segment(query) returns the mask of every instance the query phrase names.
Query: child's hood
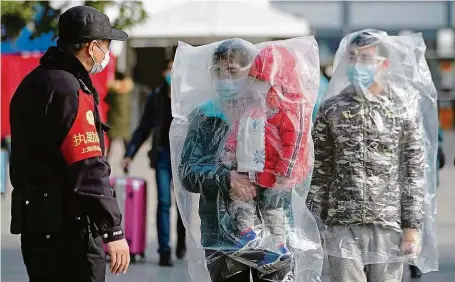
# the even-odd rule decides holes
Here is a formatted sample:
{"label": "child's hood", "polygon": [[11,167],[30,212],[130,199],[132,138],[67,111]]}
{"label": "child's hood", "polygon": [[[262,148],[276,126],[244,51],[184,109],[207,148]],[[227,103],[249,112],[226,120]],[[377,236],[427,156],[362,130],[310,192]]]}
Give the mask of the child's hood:
{"label": "child's hood", "polygon": [[284,47],[271,45],[266,47],[261,50],[254,60],[250,69],[249,76],[259,80],[268,82],[275,88],[281,89],[283,94],[292,93],[302,93],[302,88],[296,70],[296,61],[293,55]]}

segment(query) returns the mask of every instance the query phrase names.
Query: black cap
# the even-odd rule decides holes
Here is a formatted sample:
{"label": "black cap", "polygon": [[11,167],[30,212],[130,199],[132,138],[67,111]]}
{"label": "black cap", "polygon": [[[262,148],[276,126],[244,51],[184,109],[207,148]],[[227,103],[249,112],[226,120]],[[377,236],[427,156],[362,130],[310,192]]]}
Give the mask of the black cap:
{"label": "black cap", "polygon": [[67,43],[81,43],[93,40],[112,40],[123,41],[129,37],[124,31],[112,28],[108,16],[94,8],[86,6],[76,6],[67,10],[59,17],[58,30],[59,41]]}

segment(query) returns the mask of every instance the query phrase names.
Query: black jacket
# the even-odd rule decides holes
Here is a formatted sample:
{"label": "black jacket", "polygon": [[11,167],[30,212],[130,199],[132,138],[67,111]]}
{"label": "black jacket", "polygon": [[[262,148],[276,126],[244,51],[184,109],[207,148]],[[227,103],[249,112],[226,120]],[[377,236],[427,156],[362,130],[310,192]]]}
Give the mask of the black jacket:
{"label": "black jacket", "polygon": [[164,147],[169,147],[169,134],[170,126],[172,121],[171,100],[169,96],[169,86],[165,84],[151,92],[147,98],[146,105],[138,126],[135,130],[126,150],[125,157],[134,158],[141,145],[146,141],[152,131],[152,149],[149,155],[151,168],[155,167],[159,150]]}
{"label": "black jacket", "polygon": [[225,237],[220,227],[221,223],[219,219],[226,215],[226,207],[229,200],[230,178],[230,171],[218,161],[218,151],[224,140],[229,128],[223,115],[212,104],[207,104],[195,110],[191,117],[188,132],[183,147],[178,172],[182,187],[189,192],[200,194],[199,207],[199,214],[201,221],[201,243],[206,250],[207,266],[213,281],[219,281],[248,268],[245,264],[232,259],[221,251],[215,251],[223,245]]}
{"label": "black jacket", "polygon": [[199,213],[201,220],[201,227],[202,243],[204,247],[216,244],[223,239],[219,229],[220,207],[217,199],[220,199],[224,202],[230,199],[229,193],[230,185],[230,170],[220,163],[218,156],[219,149],[228,131],[228,124],[221,118],[208,114],[199,108],[192,117],[182,151],[181,160],[178,170],[178,175],[184,189],[192,193],[196,193],[200,194],[199,208]]}
{"label": "black jacket", "polygon": [[89,222],[94,224],[106,242],[122,239],[123,235],[120,225],[122,217],[112,189],[109,182],[110,168],[104,156],[104,131],[108,129],[101,121],[97,105],[99,100],[97,93],[86,70],[75,56],[65,53],[56,47],[51,47],[40,60],[40,65],[27,75],[20,84],[11,101],[10,108],[11,138],[11,153],[10,174],[13,187],[11,232],[15,234],[26,233],[48,233],[57,232],[78,226],[86,226]]}

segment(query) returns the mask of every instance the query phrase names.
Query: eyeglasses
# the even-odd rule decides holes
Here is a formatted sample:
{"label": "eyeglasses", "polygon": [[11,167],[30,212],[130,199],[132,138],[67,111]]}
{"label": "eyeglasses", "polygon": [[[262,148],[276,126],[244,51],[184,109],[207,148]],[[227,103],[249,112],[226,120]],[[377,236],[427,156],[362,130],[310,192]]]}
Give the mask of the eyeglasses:
{"label": "eyeglasses", "polygon": [[358,62],[364,64],[379,64],[385,61],[386,57],[377,56],[376,54],[369,52],[361,52],[354,50],[348,50],[346,57],[347,57],[347,62],[350,64],[354,64]]}
{"label": "eyeglasses", "polygon": [[226,65],[222,65],[216,64],[211,67],[209,71],[212,78],[235,78],[239,76],[249,69],[247,68],[249,67],[243,67],[243,68],[237,65],[231,65],[233,64]]}

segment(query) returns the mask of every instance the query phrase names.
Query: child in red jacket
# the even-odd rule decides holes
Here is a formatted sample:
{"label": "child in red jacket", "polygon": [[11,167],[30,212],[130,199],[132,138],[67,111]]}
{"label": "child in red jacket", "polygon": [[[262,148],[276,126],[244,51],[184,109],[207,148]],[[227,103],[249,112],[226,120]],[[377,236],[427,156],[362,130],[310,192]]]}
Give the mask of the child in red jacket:
{"label": "child in red jacket", "polygon": [[[269,265],[277,260],[283,260],[283,256],[289,256],[289,251],[286,246],[286,238],[284,204],[291,201],[292,189],[297,185],[301,184],[311,171],[311,148],[309,141],[311,125],[312,104],[306,100],[302,90],[300,78],[296,70],[296,61],[293,55],[285,48],[276,46],[269,46],[262,49],[254,61],[249,72],[250,82],[247,92],[252,101],[245,111],[233,125],[226,141],[222,159],[227,166],[249,175],[250,181],[257,186],[257,198],[252,201],[245,203],[234,200],[229,208],[235,217],[239,233],[238,247],[243,250],[256,248],[259,243],[258,237],[262,237],[263,241],[261,246],[273,251],[277,256],[266,256],[259,266]],[[256,215],[256,206],[259,206],[265,227],[262,236],[258,236],[254,227]]]}

